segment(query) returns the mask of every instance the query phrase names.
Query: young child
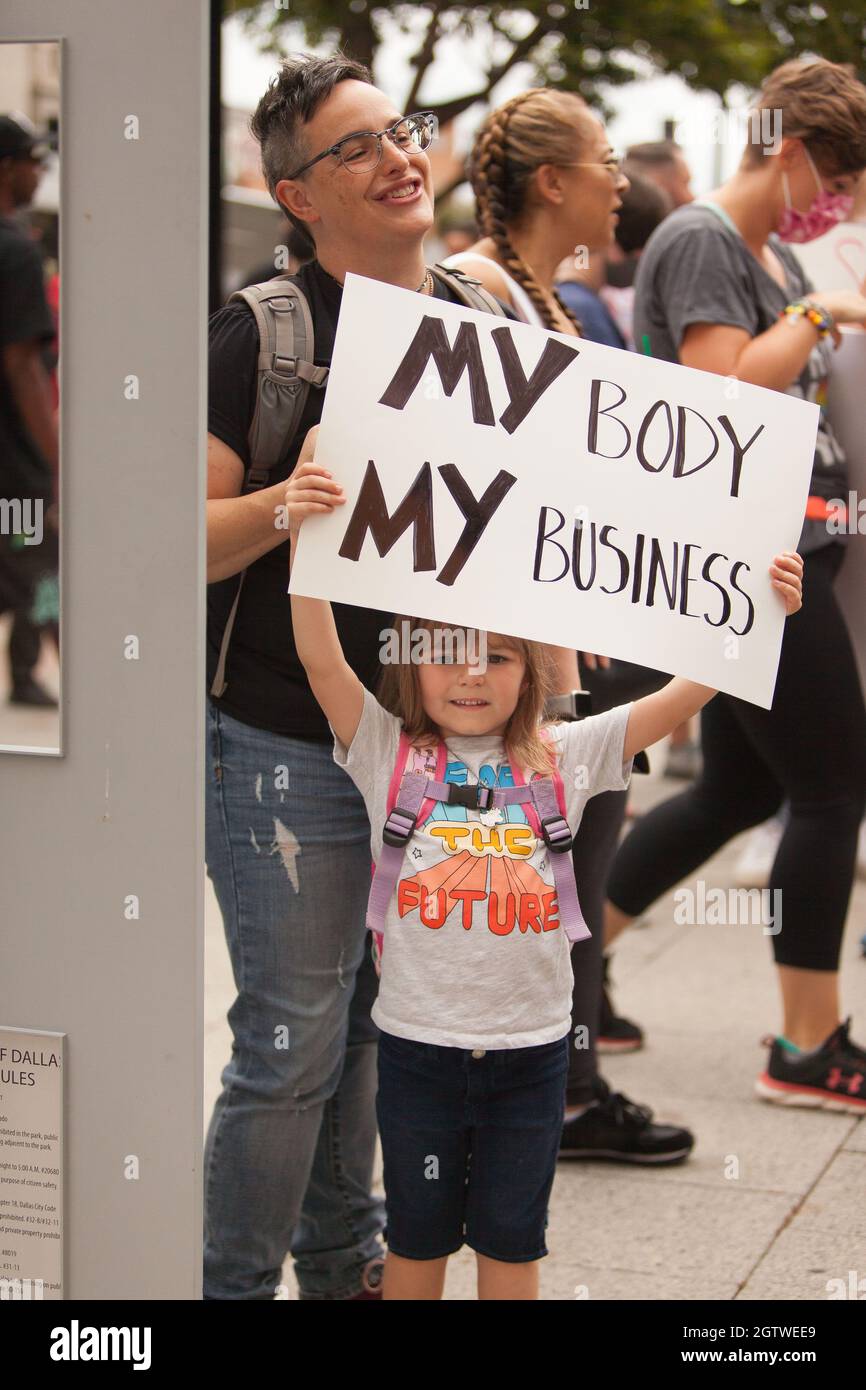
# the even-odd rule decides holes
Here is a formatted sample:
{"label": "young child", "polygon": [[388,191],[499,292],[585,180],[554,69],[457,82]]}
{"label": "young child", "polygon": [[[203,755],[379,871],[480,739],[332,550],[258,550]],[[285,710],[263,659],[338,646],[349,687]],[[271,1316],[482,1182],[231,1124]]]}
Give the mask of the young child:
{"label": "young child", "polygon": [[[388,711],[361,683],[343,656],[329,602],[291,595],[294,638],[310,683],[335,735],[335,759],[356,783],[367,804],[377,876],[397,853],[394,891],[385,902],[380,991],[372,1015],[380,1029],[378,1119],[384,1159],[388,1247],[383,1285],[385,1299],[441,1299],[448,1256],[466,1243],[476,1251],[479,1299],[535,1299],[564,1109],[572,983],[569,938],[588,934],[566,876],[572,861],[558,808],[530,798],[524,784],[557,789],[573,836],[590,795],[627,786],[633,757],[697,712],[716,692],[678,677],[656,694],[583,721],[542,725],[554,665],[550,649],[538,643],[486,633],[486,665],[470,666],[433,659],[385,668]],[[311,460],[315,440],[309,436],[285,493],[293,549],[303,518],[341,505],[346,498],[331,474]],[[791,614],[801,605],[801,558],[786,551],[771,568],[772,581]],[[406,778],[396,787],[402,761],[437,789],[417,815],[387,816],[395,801],[409,804]]]}

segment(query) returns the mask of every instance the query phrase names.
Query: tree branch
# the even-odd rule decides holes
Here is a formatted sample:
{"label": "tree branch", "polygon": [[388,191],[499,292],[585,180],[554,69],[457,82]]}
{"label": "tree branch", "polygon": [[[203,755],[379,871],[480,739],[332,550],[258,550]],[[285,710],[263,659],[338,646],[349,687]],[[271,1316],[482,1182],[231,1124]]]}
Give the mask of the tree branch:
{"label": "tree branch", "polygon": [[347,12],[343,17],[340,34],[339,45],[342,51],[372,70],[377,40],[372,21],[372,17],[369,8],[358,12]]}
{"label": "tree branch", "polygon": [[435,56],[435,47],[440,35],[440,23],[442,11],[446,8],[445,0],[437,0],[432,6],[429,23],[420,49],[412,60],[412,65],[415,69],[415,75],[403,108],[404,112],[411,113],[418,99],[423,79]]}
{"label": "tree branch", "polygon": [[557,22],[552,17],[538,21],[532,31],[516,44],[508,58],[487,73],[485,86],[482,90],[431,108],[438,116],[440,125],[445,125],[477,102],[486,100],[505,75],[517,64],[529,56],[538,44],[547,34],[556,30]]}

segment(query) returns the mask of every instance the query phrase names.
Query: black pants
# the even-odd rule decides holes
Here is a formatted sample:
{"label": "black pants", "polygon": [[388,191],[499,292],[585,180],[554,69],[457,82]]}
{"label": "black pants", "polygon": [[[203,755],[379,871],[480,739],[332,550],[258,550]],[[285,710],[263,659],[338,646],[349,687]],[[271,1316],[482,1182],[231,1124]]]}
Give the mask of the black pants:
{"label": "black pants", "polygon": [[790,814],[771,873],[769,889],[781,891],[782,927],[771,939],[777,964],[829,971],[836,970],[855,868],[858,831],[866,800],[866,710],[851,642],[832,585],[844,554],[843,546],[831,544],[805,558],[802,609],[786,622],[773,707],[769,711],[720,693],[701,712],[703,775],[689,789],[659,806],[639,821],[617,852],[608,884],[609,899],[622,911],[634,917],[703,864],[736,834],[769,818],[787,798]]}
{"label": "black pants", "polygon": [[[592,937],[571,946],[571,960],[574,978],[566,1103],[570,1105],[587,1104],[593,1097],[593,1081],[597,1073],[596,1037],[599,1024],[601,996],[604,906],[608,873],[615,856],[620,832],[624,818],[628,792],[603,792],[588,800],[574,843],[573,860],[581,907]],[[577,1041],[588,1045],[575,1047],[575,1029],[583,1025],[587,1031],[578,1035]]]}
{"label": "black pants", "polygon": [[[570,948],[573,973],[572,1017],[566,1102],[570,1105],[584,1105],[594,1098],[593,1082],[598,1073],[596,1045],[601,1003],[604,911],[609,872],[614,860],[626,811],[628,792],[605,792],[589,799],[575,837],[572,856],[582,912],[592,936]],[[590,692],[594,715],[657,691],[670,681],[670,675],[616,659],[609,667],[590,670],[580,661],[581,688]],[[588,1032],[575,1037],[575,1029],[583,1026]],[[576,1047],[576,1041],[589,1045]]]}

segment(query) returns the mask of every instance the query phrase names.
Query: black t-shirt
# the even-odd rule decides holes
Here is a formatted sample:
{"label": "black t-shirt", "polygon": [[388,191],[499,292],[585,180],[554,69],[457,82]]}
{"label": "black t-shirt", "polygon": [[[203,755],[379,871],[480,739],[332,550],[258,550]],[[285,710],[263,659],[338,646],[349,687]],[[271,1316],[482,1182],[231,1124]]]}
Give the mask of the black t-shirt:
{"label": "black t-shirt", "polygon": [[35,443],[21,418],[2,364],[2,349],[13,344],[36,340],[42,345],[43,361],[48,371],[55,364],[50,345],[56,333],[45,292],[42,262],[38,248],[10,218],[0,217],[0,496],[50,500],[52,489],[52,468]]}
{"label": "black t-shirt", "polygon": [[[287,540],[257,560],[247,570],[229,647],[226,668],[227,688],[218,703],[228,714],[252,726],[283,735],[318,741],[331,741],[327,721],[311,691],[293,639],[288,581],[289,544]],[[208,431],[230,446],[249,467],[248,433],[255,407],[258,334],[254,318],[243,302],[237,301],[216,311],[209,320],[209,388]],[[379,674],[380,631],[391,623],[393,613],[334,603],[334,616],[346,659],[366,687],[373,688]],[[292,279],[306,295],[314,324],[316,365],[330,365],[343,288],[314,261],[302,267]],[[238,575],[207,587],[207,681],[210,690],[217,665],[223,630],[238,587]],[[283,461],[270,473],[269,486],[290,477],[307,431],[320,421],[325,391],[311,387],[300,424]],[[457,297],[435,280],[435,297],[458,303]]]}

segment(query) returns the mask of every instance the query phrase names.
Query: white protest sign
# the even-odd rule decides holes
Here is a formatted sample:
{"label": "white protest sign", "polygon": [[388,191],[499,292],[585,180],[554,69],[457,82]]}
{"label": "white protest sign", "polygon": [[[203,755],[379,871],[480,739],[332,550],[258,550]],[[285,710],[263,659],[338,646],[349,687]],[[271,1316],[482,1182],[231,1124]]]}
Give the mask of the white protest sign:
{"label": "white protest sign", "polygon": [[351,275],[346,282],[316,457],[346,489],[346,505],[305,522],[293,566],[292,592],[548,642],[629,660],[693,679],[770,708],[785,614],[783,602],[771,587],[768,568],[776,552],[795,548],[805,513],[819,408],[796,398],[518,323]]}
{"label": "white protest sign", "polygon": [[847,222],[838,224],[825,234],[808,243],[791,247],[818,292],[841,289],[858,290],[866,278],[866,224]]}

